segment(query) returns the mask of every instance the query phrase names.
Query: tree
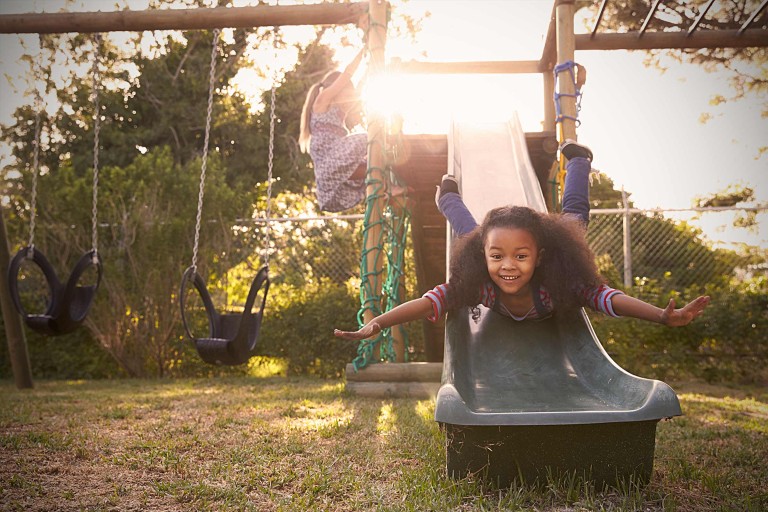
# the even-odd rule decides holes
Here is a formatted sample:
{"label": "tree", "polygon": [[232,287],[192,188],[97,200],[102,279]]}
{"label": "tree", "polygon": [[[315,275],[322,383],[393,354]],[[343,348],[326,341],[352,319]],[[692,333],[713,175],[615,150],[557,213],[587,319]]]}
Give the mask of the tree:
{"label": "tree", "polygon": [[[686,62],[702,65],[706,71],[727,70],[731,75],[730,80],[734,93],[731,99],[739,99],[749,92],[764,96],[768,90],[768,48],[718,48],[705,50],[690,49],[676,50],[654,50],[648,52],[647,64],[662,67],[663,55],[680,62]],[[708,0],[669,0],[661,3],[649,23],[647,31],[688,30],[708,3]],[[760,0],[729,0],[714,3],[700,23],[697,30],[734,30],[740,28],[761,4]],[[636,31],[641,27],[653,3],[645,0],[614,0],[607,3],[600,27],[614,31]],[[768,29],[768,16],[765,11],[752,22],[749,28]],[[577,8],[597,8],[597,3],[590,0],[578,0]],[[713,103],[728,101],[724,96],[712,98]],[[764,115],[768,115],[768,103],[765,103]]]}
{"label": "tree", "polygon": [[[104,287],[87,322],[93,335],[129,375],[164,375],[179,359],[180,342],[176,294],[183,269],[189,263],[195,215],[208,88],[207,73],[210,62],[211,34],[195,31],[184,43],[171,42],[155,60],[133,55],[140,73],[135,80],[119,68],[125,64],[107,38],[100,42],[99,61],[105,87],[99,92],[101,105],[99,215],[99,250],[105,263]],[[90,248],[93,117],[90,76],[79,77],[73,72],[58,83],[48,80],[45,87],[56,88],[60,106],[43,118],[49,135],[43,156],[39,182],[37,242],[58,269],[68,269],[75,256]],[[254,188],[239,185],[259,178],[227,173],[226,162],[235,162],[235,155],[215,149],[223,146],[217,126],[240,124],[229,131],[248,137],[259,136],[247,128],[254,122],[241,100],[216,96],[200,252],[201,267],[213,275],[221,270],[211,263],[231,258],[225,242],[230,238],[229,226],[253,205]],[[30,163],[34,128],[32,107],[18,108],[14,125],[2,127],[2,138],[12,146],[15,161],[2,169],[16,234],[29,217]],[[73,70],[88,67],[94,47],[88,37],[62,38],[67,43]],[[222,59],[221,84],[223,90],[239,64]],[[168,85],[168,69],[178,72],[177,86]],[[50,52],[58,52],[53,38],[45,43]],[[146,98],[150,93],[162,101],[151,106]],[[230,56],[226,44],[220,50]]]}

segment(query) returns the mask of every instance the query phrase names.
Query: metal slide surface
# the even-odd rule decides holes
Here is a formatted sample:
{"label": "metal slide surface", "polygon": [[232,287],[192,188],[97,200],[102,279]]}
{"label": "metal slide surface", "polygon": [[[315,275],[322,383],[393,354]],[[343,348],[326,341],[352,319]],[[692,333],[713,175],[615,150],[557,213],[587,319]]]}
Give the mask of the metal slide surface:
{"label": "metal slide surface", "polygon": [[[656,420],[681,414],[679,402],[673,390],[663,382],[637,377],[621,369],[605,352],[583,312],[568,318],[558,315],[542,321],[516,321],[481,307],[481,316],[476,322],[468,309],[449,315],[446,324],[446,340],[442,384],[437,396],[435,418],[438,422],[459,425],[555,425],[623,422]],[[469,126],[454,124],[449,133],[449,171],[459,179],[462,195],[469,209],[479,221],[490,208],[507,204],[527,205],[541,211],[545,211],[545,203],[526,150],[524,135],[516,116],[510,122]]]}

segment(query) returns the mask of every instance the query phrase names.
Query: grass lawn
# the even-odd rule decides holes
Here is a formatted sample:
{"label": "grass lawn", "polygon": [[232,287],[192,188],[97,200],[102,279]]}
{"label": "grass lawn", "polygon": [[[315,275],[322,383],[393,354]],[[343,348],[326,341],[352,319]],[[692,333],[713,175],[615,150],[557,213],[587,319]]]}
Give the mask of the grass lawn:
{"label": "grass lawn", "polygon": [[434,401],[365,399],[347,395],[341,381],[272,377],[205,380],[38,381],[34,390],[17,391],[11,382],[0,382],[0,510],[18,511],[87,510],[257,510],[462,510],[544,510],[569,511],[588,510],[753,511],[768,510],[768,389],[729,388],[676,383],[685,416],[658,425],[654,477],[644,489],[597,490],[584,483],[563,480],[546,483],[537,488],[494,489],[472,480],[454,481],[445,476],[444,436],[433,419]]}

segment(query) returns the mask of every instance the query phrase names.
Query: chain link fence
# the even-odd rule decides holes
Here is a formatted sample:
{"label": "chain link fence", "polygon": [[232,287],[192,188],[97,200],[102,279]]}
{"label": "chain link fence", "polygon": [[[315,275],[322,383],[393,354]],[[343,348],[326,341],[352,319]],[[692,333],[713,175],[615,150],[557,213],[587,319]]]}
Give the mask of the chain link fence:
{"label": "chain link fence", "polygon": [[[759,275],[768,271],[767,248],[732,241],[734,233],[754,231],[759,228],[761,217],[768,215],[768,207],[754,208],[626,209],[593,209],[587,237],[603,273],[617,284],[630,287],[639,279],[663,279],[669,284],[681,290],[694,285],[702,286],[718,278]],[[325,277],[340,283],[359,276],[360,242],[362,234],[363,215],[303,217],[272,220],[272,264],[287,281]],[[708,225],[707,232],[701,227]]]}
{"label": "chain link fence", "polygon": [[[767,270],[765,241],[758,241],[760,217],[768,213],[768,208],[751,208],[713,207],[684,209],[637,209],[633,208],[592,210],[588,238],[603,273],[625,287],[629,287],[643,279],[663,279],[676,289],[681,290],[694,285],[703,286],[718,279],[756,275]],[[751,235],[755,245],[734,241],[741,235]]]}

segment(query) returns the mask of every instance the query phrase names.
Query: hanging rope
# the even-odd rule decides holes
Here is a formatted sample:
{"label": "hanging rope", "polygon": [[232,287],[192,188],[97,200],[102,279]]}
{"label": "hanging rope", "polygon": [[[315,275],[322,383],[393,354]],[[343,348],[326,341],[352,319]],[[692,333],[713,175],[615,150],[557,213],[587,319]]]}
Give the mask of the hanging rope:
{"label": "hanging rope", "polygon": [[202,213],[207,163],[213,100],[215,85],[215,73],[218,44],[220,33],[220,29],[215,29],[213,33],[213,40],[211,52],[211,60],[209,75],[209,89],[205,130],[201,168],[195,231],[193,247],[192,267],[193,271],[197,271],[197,264]]}
{"label": "hanging rope", "polygon": [[[581,123],[578,117],[581,110],[581,106],[582,94],[581,89],[585,82],[586,76],[586,72],[583,66],[573,61],[569,60],[555,66],[553,71],[554,75],[555,90],[554,97],[556,116],[555,120],[558,126],[558,138],[560,143],[564,142],[565,137],[563,124],[565,120],[570,120],[574,122],[577,128]],[[561,157],[558,162],[559,168],[555,180],[551,181],[552,199],[552,204],[555,205],[559,203],[559,192],[563,190],[566,171],[565,166],[565,159]],[[572,82],[574,93],[561,93],[557,92],[557,82],[561,73],[567,72]],[[571,116],[563,114],[561,101],[562,97],[570,97],[575,98],[576,105],[575,106],[576,116]]]}
{"label": "hanging rope", "polygon": [[100,49],[102,38],[100,34],[95,35],[94,57],[92,69],[93,84],[92,88],[94,108],[94,134],[93,157],[93,176],[92,199],[92,245],[94,262],[96,261],[98,252],[98,192],[99,170],[99,155],[100,145],[99,141],[100,127],[100,115],[99,89],[101,81],[98,64],[99,64]]}

